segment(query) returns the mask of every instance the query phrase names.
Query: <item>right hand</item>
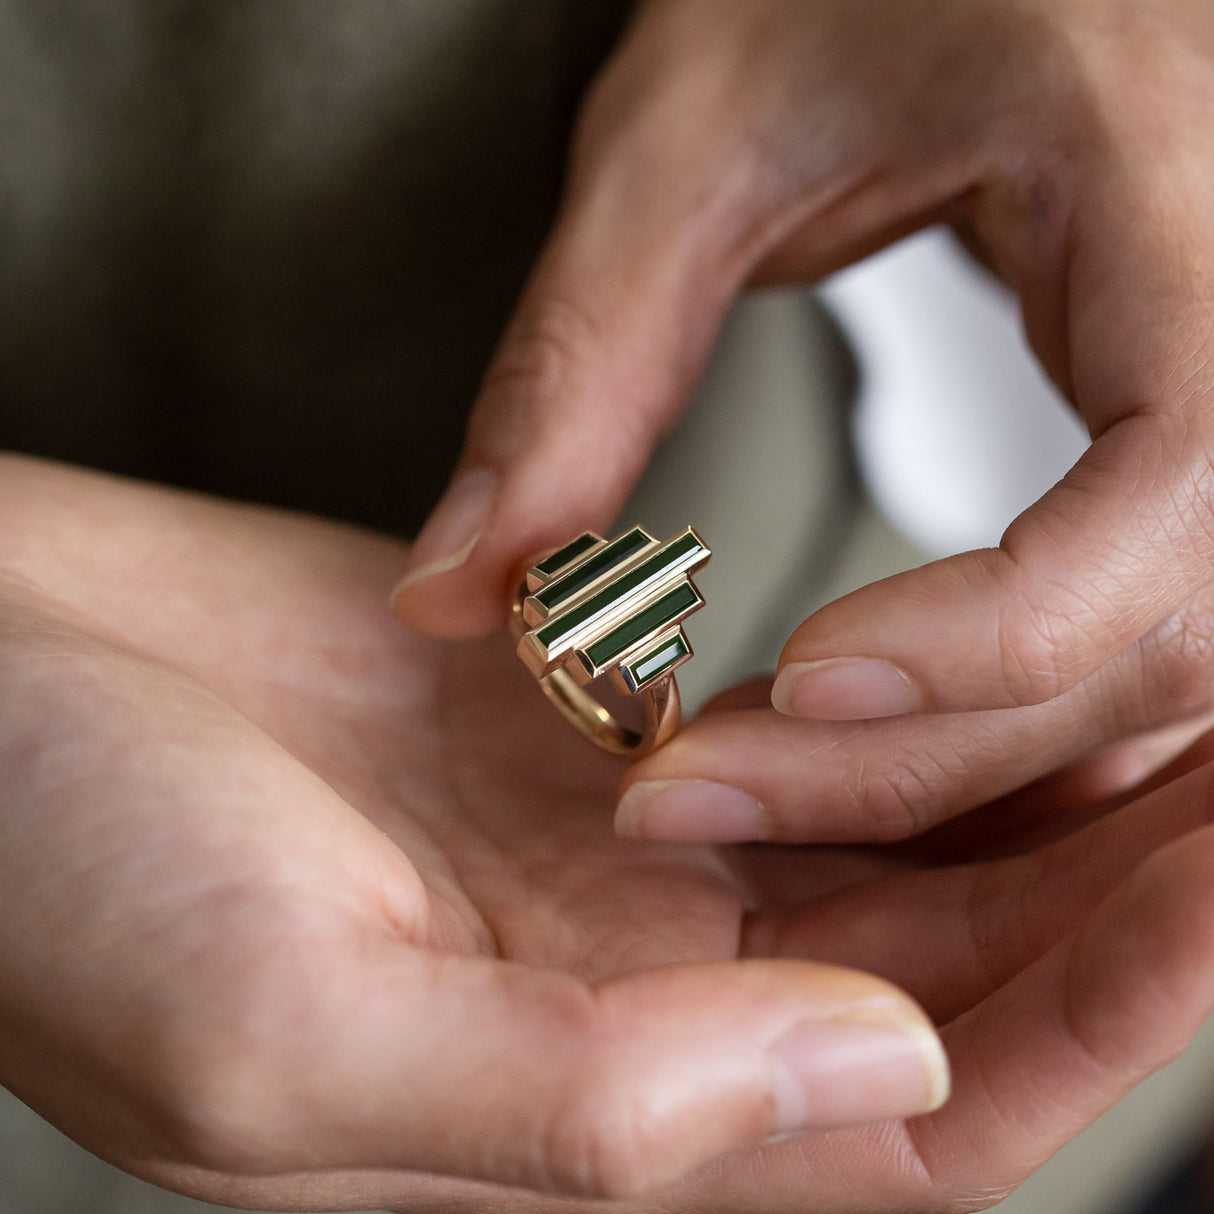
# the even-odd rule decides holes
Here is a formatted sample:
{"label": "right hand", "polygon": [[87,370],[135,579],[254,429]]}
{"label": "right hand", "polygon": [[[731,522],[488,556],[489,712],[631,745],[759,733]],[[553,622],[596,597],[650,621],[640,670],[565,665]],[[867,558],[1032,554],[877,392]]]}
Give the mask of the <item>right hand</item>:
{"label": "right hand", "polygon": [[[1067,476],[1011,524],[998,547],[957,555],[867,586],[813,613],[787,641],[770,710],[709,727],[700,721],[634,768],[621,822],[650,840],[718,842],[874,840],[919,832],[1117,742],[1136,738],[1214,710],[1214,193],[1214,5],[1202,0],[648,0],[586,101],[562,212],[504,338],[471,420],[460,472],[420,536],[396,605],[405,621],[431,635],[470,637],[500,626],[520,570],[535,553],[614,518],[661,435],[675,423],[727,306],[747,282],[810,281],[927,222],[953,220],[1018,292],[1027,332],[1045,368],[1068,395],[1095,440]],[[704,781],[733,792],[733,815],[702,812]]]}

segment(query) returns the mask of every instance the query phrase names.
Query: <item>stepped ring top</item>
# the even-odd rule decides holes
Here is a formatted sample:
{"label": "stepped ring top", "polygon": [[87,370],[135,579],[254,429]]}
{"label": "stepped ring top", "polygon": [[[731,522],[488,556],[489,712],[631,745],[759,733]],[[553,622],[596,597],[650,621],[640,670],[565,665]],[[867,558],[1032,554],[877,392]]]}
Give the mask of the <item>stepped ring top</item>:
{"label": "stepped ring top", "polygon": [[[513,612],[518,655],[562,714],[586,737],[608,751],[636,758],[657,748],[678,732],[681,708],[673,672],[693,655],[681,623],[705,603],[689,576],[707,563],[712,553],[691,527],[662,543],[638,526],[609,541],[592,532],[584,533],[530,568],[518,589]],[[624,723],[586,688],[604,676],[617,694],[641,697],[645,712],[644,725],[638,729]]]}

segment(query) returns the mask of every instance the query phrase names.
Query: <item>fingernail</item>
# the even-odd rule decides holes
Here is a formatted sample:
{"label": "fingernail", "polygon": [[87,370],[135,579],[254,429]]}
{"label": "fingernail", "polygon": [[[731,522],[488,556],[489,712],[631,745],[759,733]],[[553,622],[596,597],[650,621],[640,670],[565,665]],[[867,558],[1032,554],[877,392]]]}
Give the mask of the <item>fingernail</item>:
{"label": "fingernail", "polygon": [[390,594],[393,600],[409,587],[425,579],[457,568],[465,563],[476,546],[488,517],[498,485],[498,475],[485,467],[465,470],[455,478],[423,529],[415,543],[404,575]]}
{"label": "fingernail", "polygon": [[783,714],[822,720],[852,720],[888,717],[916,711],[923,705],[919,686],[903,671],[885,660],[861,657],[841,657],[791,663],[781,669],[773,685],[771,697],[772,706]]}
{"label": "fingernail", "polygon": [[767,839],[770,834],[769,816],[762,805],[749,795],[733,787],[703,779],[648,780],[634,784],[625,792],[618,805],[615,818],[615,830],[620,835],[672,842],[727,843]]}
{"label": "fingernail", "polygon": [[861,1016],[822,1022],[802,1022],[785,1033],[769,1048],[776,1134],[919,1115],[940,1107],[949,1096],[949,1064],[939,1039],[927,1024],[898,1017],[884,1018]]}

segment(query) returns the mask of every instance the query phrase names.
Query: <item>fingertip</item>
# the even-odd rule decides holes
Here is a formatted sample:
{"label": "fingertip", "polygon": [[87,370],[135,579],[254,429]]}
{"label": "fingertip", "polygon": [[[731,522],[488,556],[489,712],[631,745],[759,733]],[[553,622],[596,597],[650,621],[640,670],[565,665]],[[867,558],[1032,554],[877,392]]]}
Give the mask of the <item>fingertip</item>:
{"label": "fingertip", "polygon": [[[949,1059],[929,1018],[905,993],[874,975],[811,963],[757,959],[624,977],[613,994],[627,1004],[617,1024],[627,1024],[629,1039],[643,1039],[646,1048],[628,1057],[629,1066],[614,1073],[641,1086],[632,1090],[631,1101],[661,1092],[664,1106],[675,1114],[663,1143],[663,1162],[682,1172],[728,1150],[755,1145],[775,1135],[814,1134],[837,1127],[919,1115],[936,1110],[949,1097]],[[696,1108],[697,1117],[676,1116],[676,1105]],[[700,1009],[692,1025],[685,1017],[690,1008]]]}
{"label": "fingertip", "polygon": [[939,1038],[926,1021],[902,1008],[872,1012],[865,1010],[836,1019],[797,1025],[771,1046],[772,1065],[776,1131],[812,1130],[931,1113],[946,1103],[950,1088],[949,1063]]}
{"label": "fingertip", "polygon": [[389,595],[391,607],[404,623],[422,633],[440,638],[465,638],[484,634],[501,624],[498,604],[489,605],[492,593],[476,583],[474,566],[485,562],[473,560],[488,529],[502,482],[496,469],[486,466],[468,466],[458,470],[415,541],[402,575]]}
{"label": "fingertip", "polygon": [[771,705],[784,715],[827,721],[843,721],[873,719],[904,715],[921,710],[924,698],[921,688],[904,670],[883,659],[864,657],[833,657],[824,659],[792,662],[781,668],[771,689]]}
{"label": "fingertip", "polygon": [[468,560],[480,540],[481,532],[477,531],[462,545],[451,553],[420,564],[407,569],[391,592],[390,599],[394,604],[401,600],[409,589],[437,576],[460,569]]}
{"label": "fingertip", "polygon": [[502,628],[509,618],[509,597],[483,580],[476,580],[473,571],[462,566],[431,570],[422,577],[407,573],[391,592],[390,607],[401,622],[420,634],[441,640],[467,640],[487,636]]}
{"label": "fingertip", "polygon": [[619,836],[675,843],[733,843],[766,840],[773,834],[770,816],[761,803],[744,791],[712,780],[687,778],[634,782],[623,794],[617,808],[614,826]]}

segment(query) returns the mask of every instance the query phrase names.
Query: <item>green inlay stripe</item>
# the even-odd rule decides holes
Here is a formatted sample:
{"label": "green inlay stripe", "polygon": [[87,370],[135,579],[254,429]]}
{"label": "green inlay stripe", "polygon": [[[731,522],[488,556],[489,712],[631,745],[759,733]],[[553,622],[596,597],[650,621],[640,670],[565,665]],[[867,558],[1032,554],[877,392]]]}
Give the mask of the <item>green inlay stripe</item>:
{"label": "green inlay stripe", "polygon": [[690,648],[681,632],[659,648],[643,655],[627,665],[627,672],[632,682],[638,689],[647,682],[662,675],[684,658],[690,656]]}
{"label": "green inlay stripe", "polygon": [[550,577],[590,549],[600,543],[600,538],[588,531],[572,541],[535,566],[536,571],[544,577]]}
{"label": "green inlay stripe", "polygon": [[562,602],[567,601],[614,565],[622,563],[645,547],[652,540],[641,528],[634,528],[599,551],[566,574],[555,579],[535,592],[534,598],[549,612]]}
{"label": "green inlay stripe", "polygon": [[567,611],[559,614],[537,628],[534,632],[536,639],[551,654],[584,624],[598,614],[666,570],[679,567],[689,555],[704,549],[694,535],[684,535],[671,542],[653,555],[637,564],[633,569]]}
{"label": "green inlay stripe", "polygon": [[679,619],[699,604],[700,600],[696,592],[689,583],[684,582],[678,585],[641,611],[628,618],[600,639],[585,648],[585,654],[596,670],[604,668],[615,658],[649,634]]}

